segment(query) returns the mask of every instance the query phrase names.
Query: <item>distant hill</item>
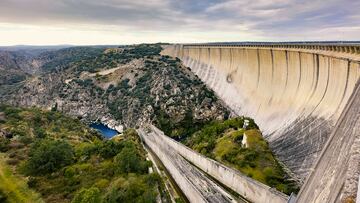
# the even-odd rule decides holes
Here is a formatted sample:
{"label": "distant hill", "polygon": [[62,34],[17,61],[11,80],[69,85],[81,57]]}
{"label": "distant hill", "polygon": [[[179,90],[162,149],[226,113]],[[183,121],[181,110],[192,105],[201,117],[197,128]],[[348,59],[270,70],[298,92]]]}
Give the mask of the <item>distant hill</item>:
{"label": "distant hill", "polygon": [[30,76],[40,74],[45,71],[52,69],[60,68],[62,64],[66,64],[76,60],[80,60],[86,57],[91,57],[95,54],[102,53],[100,52],[104,49],[99,47],[75,47],[64,45],[60,46],[20,46],[4,47],[0,47],[0,85],[11,85],[23,81]]}
{"label": "distant hill", "polygon": [[34,50],[56,50],[66,48],[73,47],[73,45],[53,45],[43,46],[25,45],[17,45],[15,46],[0,46],[0,50],[11,51],[20,51],[29,50],[27,51]]}

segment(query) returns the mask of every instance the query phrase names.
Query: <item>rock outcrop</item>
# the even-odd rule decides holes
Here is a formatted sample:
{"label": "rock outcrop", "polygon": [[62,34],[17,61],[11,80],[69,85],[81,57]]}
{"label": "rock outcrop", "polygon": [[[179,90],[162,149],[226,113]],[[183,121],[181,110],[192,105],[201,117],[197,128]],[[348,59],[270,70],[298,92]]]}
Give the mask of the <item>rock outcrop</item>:
{"label": "rock outcrop", "polygon": [[[160,56],[160,49],[158,45],[140,46],[127,47],[122,49],[105,49],[99,53],[93,51],[96,57],[85,59],[74,53],[73,57],[67,59],[56,65],[57,61],[71,55],[74,51],[67,53],[62,50],[58,51],[60,56],[53,56],[54,60],[47,62],[44,66],[49,68],[40,67],[45,71],[38,75],[34,75],[18,86],[0,96],[0,102],[18,106],[36,106],[48,109],[55,109],[80,118],[86,122],[100,121],[108,126],[121,132],[124,127],[134,127],[150,122],[154,123],[163,118],[170,120],[173,124],[189,119],[200,122],[209,121],[213,119],[222,119],[230,113],[225,104],[214,95],[192,72],[182,65],[180,61],[173,58]],[[73,58],[81,58],[79,60]]]}

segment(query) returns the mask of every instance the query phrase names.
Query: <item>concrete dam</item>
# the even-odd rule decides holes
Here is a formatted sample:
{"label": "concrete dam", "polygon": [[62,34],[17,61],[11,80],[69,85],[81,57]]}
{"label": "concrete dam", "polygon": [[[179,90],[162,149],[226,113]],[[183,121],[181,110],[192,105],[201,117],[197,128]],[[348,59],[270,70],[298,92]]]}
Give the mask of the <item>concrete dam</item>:
{"label": "concrete dam", "polygon": [[[162,54],[178,57],[230,107],[236,115],[245,115],[254,118],[277,157],[284,164],[291,176],[304,185],[300,195],[305,194],[309,197],[304,202],[335,202],[345,195],[356,195],[359,172],[359,163],[353,160],[358,160],[359,154],[359,121],[360,108],[357,101],[359,96],[359,91],[357,87],[360,75],[360,46],[356,44],[291,43],[241,43],[239,44],[196,44],[170,45],[165,47]],[[336,157],[332,161],[343,163],[341,167],[330,171],[324,166],[318,169],[330,177],[335,174],[346,177],[336,184],[332,178],[323,179],[318,184],[315,177],[319,177],[319,173],[314,172],[323,162],[322,157]],[[341,140],[345,147],[332,147],[337,140]],[[324,195],[311,194],[308,192],[317,189],[322,185],[326,185],[317,191]],[[338,195],[330,198],[334,184],[342,185],[337,188],[333,195]],[[338,154],[334,153],[330,156],[328,150],[338,149]]]}

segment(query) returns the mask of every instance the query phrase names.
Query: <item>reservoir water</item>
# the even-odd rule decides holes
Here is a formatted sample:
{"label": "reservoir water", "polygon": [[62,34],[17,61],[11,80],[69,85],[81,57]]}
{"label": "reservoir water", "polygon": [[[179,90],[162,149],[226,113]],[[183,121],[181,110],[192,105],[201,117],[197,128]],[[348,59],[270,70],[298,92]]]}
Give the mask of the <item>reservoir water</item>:
{"label": "reservoir water", "polygon": [[120,134],[117,131],[110,128],[103,124],[99,123],[93,123],[89,125],[91,126],[90,127],[95,129],[99,131],[104,137],[109,139],[118,134]]}

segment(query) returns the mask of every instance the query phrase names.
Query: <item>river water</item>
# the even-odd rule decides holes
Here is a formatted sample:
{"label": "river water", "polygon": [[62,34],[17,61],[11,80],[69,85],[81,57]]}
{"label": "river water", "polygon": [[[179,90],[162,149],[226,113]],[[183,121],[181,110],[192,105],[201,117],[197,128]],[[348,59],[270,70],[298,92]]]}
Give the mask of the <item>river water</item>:
{"label": "river water", "polygon": [[99,131],[105,138],[109,139],[118,134],[120,134],[117,131],[110,128],[103,124],[99,123],[93,123],[89,125],[91,126],[90,127],[95,129]]}

